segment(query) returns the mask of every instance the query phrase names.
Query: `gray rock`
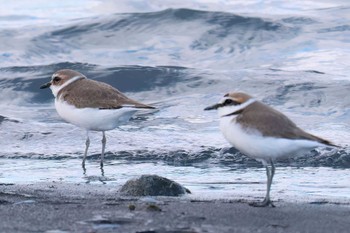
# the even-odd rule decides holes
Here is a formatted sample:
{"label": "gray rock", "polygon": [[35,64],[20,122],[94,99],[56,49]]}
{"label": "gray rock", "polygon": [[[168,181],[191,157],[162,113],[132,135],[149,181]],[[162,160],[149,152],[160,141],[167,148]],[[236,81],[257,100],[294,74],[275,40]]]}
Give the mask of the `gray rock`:
{"label": "gray rock", "polygon": [[141,177],[127,181],[120,190],[120,194],[128,196],[177,196],[182,195],[187,193],[191,193],[190,191],[181,185],[174,181],[170,180],[166,178],[155,175],[142,175]]}

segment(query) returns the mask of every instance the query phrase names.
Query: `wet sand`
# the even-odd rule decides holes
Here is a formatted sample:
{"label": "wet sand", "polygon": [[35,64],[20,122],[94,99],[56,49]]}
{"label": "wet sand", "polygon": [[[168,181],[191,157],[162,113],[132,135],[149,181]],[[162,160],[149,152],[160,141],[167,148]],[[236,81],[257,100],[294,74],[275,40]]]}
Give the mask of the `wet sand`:
{"label": "wet sand", "polygon": [[133,198],[121,197],[117,191],[119,187],[110,187],[106,185],[86,184],[71,184],[55,182],[26,185],[18,185],[0,184],[0,232],[119,232],[168,233],[180,232],[184,233],[207,232],[290,232],[349,232],[350,226],[350,206],[346,204],[312,203],[291,203],[279,200],[275,202],[277,208],[258,208],[249,206],[245,200],[232,199],[228,200],[203,200],[193,199],[190,194],[182,197],[149,197]]}

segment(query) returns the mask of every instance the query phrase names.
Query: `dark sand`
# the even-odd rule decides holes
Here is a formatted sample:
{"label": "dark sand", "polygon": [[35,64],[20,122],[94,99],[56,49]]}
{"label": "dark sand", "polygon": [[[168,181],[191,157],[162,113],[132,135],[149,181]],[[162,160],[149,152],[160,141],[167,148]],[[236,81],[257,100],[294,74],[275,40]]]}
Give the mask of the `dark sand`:
{"label": "dark sand", "polygon": [[197,200],[191,199],[191,195],[175,198],[159,197],[129,198],[121,197],[117,192],[117,188],[113,188],[106,185],[70,184],[53,182],[28,185],[0,185],[0,232],[121,232],[168,233],[180,232],[184,233],[197,232],[211,232],[215,233],[224,232],[344,232],[350,232],[350,206],[345,204],[305,203],[289,203],[285,201],[275,202],[277,208],[258,208],[249,206],[245,201],[235,200]]}

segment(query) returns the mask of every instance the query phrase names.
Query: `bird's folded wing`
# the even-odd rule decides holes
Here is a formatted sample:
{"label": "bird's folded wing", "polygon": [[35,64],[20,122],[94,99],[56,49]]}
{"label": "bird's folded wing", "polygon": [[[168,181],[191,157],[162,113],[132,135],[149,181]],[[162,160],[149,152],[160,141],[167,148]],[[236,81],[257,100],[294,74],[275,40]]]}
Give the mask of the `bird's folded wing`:
{"label": "bird's folded wing", "polygon": [[62,89],[59,94],[59,97],[69,103],[74,105],[78,108],[87,108],[110,109],[116,109],[124,107],[143,108],[153,108],[153,107],[140,103],[127,97],[118,90],[111,86],[107,84],[87,79],[83,79],[75,82]]}
{"label": "bird's folded wing", "polygon": [[242,113],[237,117],[237,121],[247,130],[255,130],[260,133],[264,136],[270,137],[292,139],[302,139],[316,141],[327,145],[336,146],[330,142],[326,140],[308,133],[296,126],[297,125],[288,118],[288,117],[276,110],[262,103],[257,101],[246,107]]}

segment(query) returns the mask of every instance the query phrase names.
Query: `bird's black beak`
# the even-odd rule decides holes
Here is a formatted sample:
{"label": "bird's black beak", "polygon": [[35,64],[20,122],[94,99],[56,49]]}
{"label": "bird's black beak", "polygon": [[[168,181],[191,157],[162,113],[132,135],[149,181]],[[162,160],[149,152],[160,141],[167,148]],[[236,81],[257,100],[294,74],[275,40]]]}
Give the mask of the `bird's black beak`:
{"label": "bird's black beak", "polygon": [[215,104],[211,106],[205,108],[204,110],[214,110],[218,109],[221,105],[222,104]]}
{"label": "bird's black beak", "polygon": [[51,86],[51,82],[47,82],[49,83],[46,83],[41,86],[40,85],[40,89],[44,89],[50,87]]}

